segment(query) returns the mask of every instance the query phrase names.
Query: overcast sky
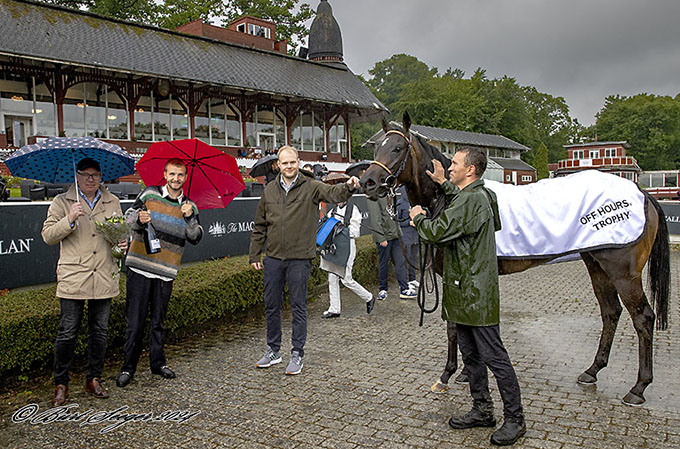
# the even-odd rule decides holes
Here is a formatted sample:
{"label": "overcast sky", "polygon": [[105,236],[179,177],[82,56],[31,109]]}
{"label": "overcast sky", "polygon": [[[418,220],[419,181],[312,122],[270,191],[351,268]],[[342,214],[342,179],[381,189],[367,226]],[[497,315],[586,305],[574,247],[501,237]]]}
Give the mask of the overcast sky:
{"label": "overcast sky", "polygon": [[[587,126],[595,122],[594,116],[603,106],[605,97],[612,94],[631,95],[642,93],[676,96],[680,91],[680,0],[329,0],[342,32],[345,62],[354,73],[366,75],[375,63],[399,53],[408,53],[443,73],[448,67],[464,69],[467,78],[479,67],[486,69],[489,79],[507,75],[515,78],[520,85],[530,85],[545,93],[563,97],[569,106],[571,115]],[[319,0],[303,0],[316,10]]]}

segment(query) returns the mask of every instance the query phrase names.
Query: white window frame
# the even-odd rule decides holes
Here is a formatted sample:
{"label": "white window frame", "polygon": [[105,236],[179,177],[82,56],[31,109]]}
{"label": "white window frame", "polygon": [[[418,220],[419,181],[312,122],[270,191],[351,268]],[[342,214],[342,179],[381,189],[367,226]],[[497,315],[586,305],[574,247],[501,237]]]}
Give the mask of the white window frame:
{"label": "white window frame", "polygon": [[594,150],[589,150],[589,159],[599,159],[600,157],[600,150],[598,149]]}
{"label": "white window frame", "polygon": [[585,150],[573,150],[573,159],[576,160],[581,160],[585,158],[584,151]]}
{"label": "white window frame", "polygon": [[533,179],[534,178],[530,175],[522,175],[521,179],[523,183],[524,182],[531,182]]}
{"label": "white window frame", "polygon": [[604,157],[611,158],[617,157],[617,149],[615,148],[605,148],[604,151]]}

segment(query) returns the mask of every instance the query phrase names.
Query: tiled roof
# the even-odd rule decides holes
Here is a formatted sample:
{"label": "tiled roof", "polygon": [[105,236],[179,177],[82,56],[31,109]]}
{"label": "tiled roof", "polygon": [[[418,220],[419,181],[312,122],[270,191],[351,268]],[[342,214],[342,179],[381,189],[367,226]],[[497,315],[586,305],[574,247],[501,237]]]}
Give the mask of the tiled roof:
{"label": "tiled roof", "polygon": [[367,113],[387,110],[384,106],[352,72],[344,67],[331,66],[281,54],[179,33],[173,31],[106,18],[93,14],[19,0],[0,0],[0,54],[121,71],[144,75],[225,86],[240,90],[262,92],[286,97],[310,99],[315,101],[353,106]]}
{"label": "tiled roof", "polygon": [[411,130],[417,132],[429,140],[445,142],[452,142],[457,144],[470,145],[485,147],[491,147],[524,151],[528,151],[530,149],[523,145],[503,136],[470,132],[433,127],[421,125],[412,125]]}
{"label": "tiled roof", "polygon": [[509,158],[491,157],[490,159],[494,160],[498,164],[507,170],[516,170],[535,171],[536,169],[532,166],[528,164],[520,159]]}

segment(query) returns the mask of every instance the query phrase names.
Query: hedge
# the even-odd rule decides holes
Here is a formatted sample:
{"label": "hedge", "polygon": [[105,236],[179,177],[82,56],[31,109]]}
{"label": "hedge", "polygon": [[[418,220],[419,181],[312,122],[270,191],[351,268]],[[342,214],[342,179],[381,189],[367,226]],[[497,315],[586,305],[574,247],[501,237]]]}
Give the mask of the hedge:
{"label": "hedge", "polygon": [[[175,282],[166,321],[166,329],[171,333],[188,329],[209,321],[246,310],[263,301],[263,285],[262,272],[253,270],[248,263],[247,255],[202,262],[182,267]],[[0,377],[50,366],[53,355],[54,343],[59,324],[60,311],[59,302],[55,296],[56,285],[47,288],[13,291],[0,296]],[[354,278],[363,284],[372,285],[376,280],[377,253],[369,235],[357,240],[357,256],[353,270]],[[123,347],[125,331],[125,280],[121,279],[120,288],[121,294],[113,299],[108,333],[109,349]],[[309,282],[310,290],[327,283],[327,274],[318,268],[318,258],[315,258]],[[85,352],[87,337],[87,319],[84,317],[76,348],[76,355],[81,358]]]}

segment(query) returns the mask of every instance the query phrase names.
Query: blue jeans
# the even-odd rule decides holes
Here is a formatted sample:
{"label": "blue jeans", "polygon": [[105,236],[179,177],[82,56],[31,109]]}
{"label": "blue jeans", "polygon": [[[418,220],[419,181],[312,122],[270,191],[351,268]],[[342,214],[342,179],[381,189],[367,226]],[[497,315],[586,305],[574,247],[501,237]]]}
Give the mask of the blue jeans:
{"label": "blue jeans", "polygon": [[379,290],[388,290],[388,278],[389,260],[392,259],[396,272],[397,281],[401,291],[408,289],[407,274],[404,259],[398,239],[388,240],[386,248],[377,243],[378,256],[379,262],[378,270],[379,284]]}
{"label": "blue jeans", "polygon": [[303,356],[307,333],[307,286],[312,264],[311,259],[299,259],[283,260],[265,256],[263,260],[264,272],[264,288],[265,312],[267,327],[267,345],[275,352],[280,352],[282,334],[281,327],[281,314],[284,286],[288,285],[292,317],[292,349],[299,352]]}
{"label": "blue jeans", "polygon": [[[76,340],[81,324],[85,300],[64,299],[60,298],[60,304],[61,314],[59,327],[55,343],[54,358],[54,380],[56,385],[68,385],[70,378],[68,371],[73,360],[76,344]],[[111,303],[111,299],[88,300],[88,320],[89,334],[88,338],[87,377],[88,381],[96,377],[100,377],[103,369],[107,343],[107,332]]]}

